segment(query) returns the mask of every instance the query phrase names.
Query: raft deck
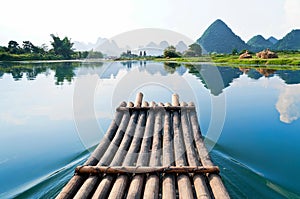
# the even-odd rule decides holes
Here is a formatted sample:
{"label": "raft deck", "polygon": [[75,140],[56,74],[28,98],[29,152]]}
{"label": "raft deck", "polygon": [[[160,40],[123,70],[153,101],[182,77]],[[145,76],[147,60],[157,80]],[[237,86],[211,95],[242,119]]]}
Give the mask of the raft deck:
{"label": "raft deck", "polygon": [[195,198],[210,198],[223,199],[230,198],[226,189],[219,175],[219,168],[213,164],[203,141],[198,122],[196,110],[193,103],[179,103],[179,97],[175,93],[172,97],[172,104],[168,103],[152,103],[142,102],[143,94],[139,92],[136,97],[135,103],[130,102],[127,104],[123,101],[116,110],[115,117],[103,138],[96,149],[82,166],[78,166],[75,170],[75,174],[62,190],[56,198],[58,199],[73,198],[109,198],[113,199],[118,198],[155,198],[171,199],[180,198],[184,199]]}

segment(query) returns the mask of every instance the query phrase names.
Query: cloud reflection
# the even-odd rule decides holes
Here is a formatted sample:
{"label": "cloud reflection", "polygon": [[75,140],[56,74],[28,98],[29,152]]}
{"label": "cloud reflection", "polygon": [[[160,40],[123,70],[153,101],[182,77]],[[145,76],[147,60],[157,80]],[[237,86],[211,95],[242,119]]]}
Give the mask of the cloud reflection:
{"label": "cloud reflection", "polygon": [[276,108],[280,114],[280,120],[285,123],[291,123],[296,120],[299,119],[300,115],[300,85],[288,85],[290,86],[286,86],[281,92],[279,96],[278,102],[276,104]]}

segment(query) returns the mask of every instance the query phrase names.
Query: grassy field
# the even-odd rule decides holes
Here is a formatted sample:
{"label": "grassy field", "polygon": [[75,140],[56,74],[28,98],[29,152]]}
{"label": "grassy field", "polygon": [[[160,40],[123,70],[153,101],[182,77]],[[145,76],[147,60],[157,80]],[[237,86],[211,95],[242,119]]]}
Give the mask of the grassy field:
{"label": "grassy field", "polygon": [[254,58],[246,59],[239,59],[239,56],[227,55],[214,55],[211,57],[213,62],[217,63],[226,64],[230,63],[231,64],[250,65],[263,65],[267,66],[271,65],[284,66],[284,65],[291,66],[300,66],[300,53],[278,53],[279,58],[271,59],[261,59],[254,56],[252,57]]}
{"label": "grassy field", "polygon": [[55,55],[49,54],[35,54],[31,53],[25,54],[10,54],[6,52],[0,52],[0,60],[3,61],[25,61],[42,60],[59,60],[63,59],[62,56]]}
{"label": "grassy field", "polygon": [[166,59],[168,58],[157,58],[153,61],[168,62],[190,63],[203,62],[211,62],[216,63],[216,65],[229,65],[236,67],[241,67],[245,66],[249,67],[258,67],[280,69],[300,69],[300,52],[296,52],[298,53],[278,53],[279,58],[271,59],[263,59],[257,58],[254,54],[253,58],[249,59],[239,59],[239,55],[216,55],[197,57],[190,57],[172,58]]}

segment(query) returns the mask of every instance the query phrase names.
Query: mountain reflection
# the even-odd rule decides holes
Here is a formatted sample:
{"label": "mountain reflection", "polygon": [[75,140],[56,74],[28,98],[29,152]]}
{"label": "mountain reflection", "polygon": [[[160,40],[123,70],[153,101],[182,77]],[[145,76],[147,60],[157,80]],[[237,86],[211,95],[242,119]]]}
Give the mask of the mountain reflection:
{"label": "mountain reflection", "polygon": [[277,71],[276,73],[280,78],[284,80],[286,84],[299,84],[300,82],[300,72],[299,70],[293,71],[287,70],[283,70],[281,71]]}
{"label": "mountain reflection", "polygon": [[112,77],[116,77],[120,70],[130,70],[134,67],[137,67],[139,71],[145,71],[152,75],[158,74],[162,76],[165,76],[176,73],[181,76],[187,73],[191,74],[197,77],[202,83],[213,95],[217,96],[221,94],[225,88],[230,87],[230,85],[234,80],[239,78],[242,74],[246,74],[251,79],[257,80],[263,77],[266,78],[270,78],[276,76],[280,77],[286,84],[300,84],[300,71],[286,70],[279,70],[260,68],[255,69],[242,67],[238,68],[224,67],[216,67],[210,64],[199,64],[195,65],[187,64],[183,64],[172,62],[161,63],[141,61],[128,61],[122,62],[103,63],[99,62],[95,63],[81,62],[39,62],[35,63],[9,62],[4,62],[0,63],[0,78],[3,78],[4,74],[10,74],[16,82],[25,76],[29,80],[34,80],[40,74],[48,75],[50,71],[54,71],[55,84],[60,85],[66,82],[72,82],[75,76],[79,74],[76,74],[76,70],[84,68],[86,70],[81,70],[80,74],[88,73],[97,73],[100,79],[109,79]]}
{"label": "mountain reflection", "polygon": [[[74,71],[78,68],[86,66],[85,64],[77,62],[53,62],[49,63],[45,62],[38,63],[40,62],[33,63],[25,62],[27,63],[17,62],[2,62],[4,63],[0,63],[0,77],[3,77],[4,74],[11,74],[11,75],[15,81],[21,80],[24,76],[25,75],[27,80],[35,80],[36,78],[39,74],[43,74],[47,75],[49,72],[51,70],[55,72],[55,76],[56,80],[55,84],[60,85],[64,83],[65,81],[70,82],[73,80],[74,76],[76,76]],[[100,66],[104,65],[101,62]]]}
{"label": "mountain reflection", "polygon": [[[216,96],[220,95],[223,91],[224,88],[229,87],[231,82],[235,79],[239,78],[239,77],[244,73],[237,68],[223,67],[218,67],[212,66],[208,64],[203,64],[201,65],[188,65],[187,67],[189,68],[189,72],[197,77],[198,77],[205,87],[206,88],[210,90],[212,94]],[[220,76],[219,78],[217,77]]]}

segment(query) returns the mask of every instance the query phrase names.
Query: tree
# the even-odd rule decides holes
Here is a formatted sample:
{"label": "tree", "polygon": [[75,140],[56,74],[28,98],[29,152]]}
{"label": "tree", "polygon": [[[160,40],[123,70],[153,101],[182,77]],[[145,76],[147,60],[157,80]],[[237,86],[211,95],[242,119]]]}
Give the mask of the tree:
{"label": "tree", "polygon": [[171,46],[167,47],[164,51],[164,57],[167,58],[171,58],[180,57],[180,55],[177,51],[176,53],[176,48],[174,46]]}
{"label": "tree", "polygon": [[0,46],[0,52],[8,52],[10,50],[5,46]]}
{"label": "tree", "polygon": [[238,51],[235,47],[232,51],[232,55],[237,55],[238,53]]}
{"label": "tree", "polygon": [[194,43],[190,45],[188,50],[186,52],[185,50],[184,56],[190,57],[194,57],[201,56],[202,54],[202,49],[200,45],[196,43]]}
{"label": "tree", "polygon": [[72,40],[67,37],[63,37],[65,38],[61,40],[58,36],[56,36],[53,34],[49,35],[52,37],[53,41],[51,44],[53,47],[54,52],[56,55],[60,55],[64,58],[66,59],[70,59],[73,53],[74,52],[72,48],[74,44],[70,41]]}
{"label": "tree", "polygon": [[195,56],[201,56],[202,54],[202,49],[200,45],[196,43],[194,43],[190,45],[189,48],[191,50],[195,53]]}
{"label": "tree", "polygon": [[29,41],[23,41],[23,45],[22,43],[23,47],[24,54],[25,53],[32,53],[36,47]]}
{"label": "tree", "polygon": [[103,58],[103,54],[99,51],[93,51],[93,48],[89,53],[87,57],[91,59],[98,59]]}
{"label": "tree", "polygon": [[15,54],[19,54],[21,53],[21,49],[19,45],[16,41],[10,40],[12,41],[9,41],[8,45],[8,49],[10,53]]}

